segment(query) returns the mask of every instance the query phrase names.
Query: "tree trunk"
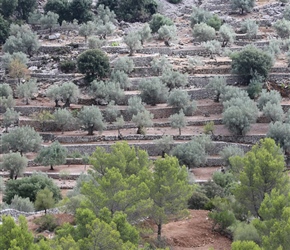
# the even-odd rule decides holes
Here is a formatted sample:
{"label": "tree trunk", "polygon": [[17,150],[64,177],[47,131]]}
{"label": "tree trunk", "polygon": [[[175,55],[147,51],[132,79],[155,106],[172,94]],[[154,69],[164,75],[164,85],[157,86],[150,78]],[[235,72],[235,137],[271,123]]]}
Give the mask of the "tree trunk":
{"label": "tree trunk", "polygon": [[167,40],[164,41],[165,46],[170,47],[169,41]]}
{"label": "tree trunk", "polygon": [[54,100],[55,102],[55,107],[60,107],[59,103],[58,105],[59,100]]}
{"label": "tree trunk", "polygon": [[9,174],[9,178],[12,180],[13,180],[14,172],[12,169]]}
{"label": "tree trunk", "polygon": [[162,158],[165,158],[165,152],[166,151],[162,150]]}
{"label": "tree trunk", "polygon": [[70,107],[70,102],[69,98],[67,98],[64,105],[63,106],[64,108],[69,107]]}
{"label": "tree trunk", "polygon": [[156,226],[158,226],[157,237],[157,239],[160,243],[161,239],[161,236],[162,224],[160,223]]}
{"label": "tree trunk", "polygon": [[93,135],[94,130],[94,126],[90,126],[88,129],[88,135]]}
{"label": "tree trunk", "polygon": [[179,128],[179,136],[181,136],[181,128]]}
{"label": "tree trunk", "polygon": [[29,105],[29,100],[30,99],[26,98],[26,105]]}
{"label": "tree trunk", "polygon": [[54,170],[53,165],[50,165],[50,170]]}

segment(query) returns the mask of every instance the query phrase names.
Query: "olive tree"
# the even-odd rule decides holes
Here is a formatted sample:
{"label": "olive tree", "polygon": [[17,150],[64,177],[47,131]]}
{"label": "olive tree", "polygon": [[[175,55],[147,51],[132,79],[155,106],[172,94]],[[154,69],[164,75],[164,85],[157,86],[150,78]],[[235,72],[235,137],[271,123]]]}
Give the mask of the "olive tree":
{"label": "olive tree", "polygon": [[123,98],[124,94],[124,90],[123,90],[118,82],[108,81],[98,81],[94,80],[91,84],[90,89],[90,95],[94,97],[95,100],[97,104],[103,103],[107,103],[113,100],[117,103]]}
{"label": "olive tree", "polygon": [[85,39],[85,44],[87,41],[88,36],[93,35],[96,29],[96,24],[94,22],[90,21],[86,22],[88,23],[84,23],[80,25],[79,30],[79,35],[84,37]]}
{"label": "olive tree", "polygon": [[168,88],[157,78],[153,78],[148,80],[146,79],[142,79],[139,85],[139,90],[141,91],[140,96],[143,102],[154,106],[158,103],[161,103],[166,101],[168,96]]}
{"label": "olive tree", "polygon": [[219,36],[222,43],[222,47],[226,47],[228,44],[233,43],[236,37],[235,31],[234,30],[231,26],[225,23],[225,24],[222,25],[219,30]]}
{"label": "olive tree", "polygon": [[153,120],[154,115],[147,110],[145,109],[141,111],[140,111],[135,115],[132,116],[132,122],[136,124],[138,128],[137,130],[137,134],[146,134],[145,128],[153,125],[152,118]]}
{"label": "olive tree", "polygon": [[96,130],[100,132],[101,133],[106,126],[105,125],[103,120],[103,116],[99,108],[95,106],[84,106],[79,113],[78,116],[79,121],[83,129],[88,131],[88,135],[93,135],[94,131]]}
{"label": "olive tree", "polygon": [[29,104],[29,100],[35,96],[38,92],[38,88],[37,84],[36,79],[32,79],[24,83],[18,85],[16,89],[16,94],[19,96],[17,97],[24,98],[27,106]]}
{"label": "olive tree", "polygon": [[10,29],[10,35],[3,46],[3,50],[4,52],[8,52],[11,54],[14,52],[22,52],[31,56],[39,49],[40,45],[38,41],[37,35],[34,33],[28,25],[22,25],[20,26],[16,24],[11,24]]}
{"label": "olive tree", "polygon": [[124,39],[124,43],[128,46],[129,52],[129,56],[133,56],[133,55],[137,49],[141,49],[141,38],[139,33],[137,32],[133,32],[133,31],[129,33],[122,39]]}
{"label": "olive tree", "polygon": [[179,130],[179,137],[181,134],[181,129],[185,127],[186,127],[187,123],[185,115],[181,109],[178,114],[174,114],[169,117],[170,124],[172,128],[178,128]]}
{"label": "olive tree", "polygon": [[53,118],[57,126],[57,128],[61,130],[62,134],[63,134],[65,129],[66,129],[70,126],[76,122],[75,119],[72,114],[68,109],[57,109],[53,114]]}
{"label": "olive tree", "polygon": [[188,78],[187,74],[180,73],[179,71],[171,70],[164,70],[160,78],[163,84],[165,84],[169,89],[169,91],[174,90],[172,89],[182,87],[188,84]]}
{"label": "olive tree", "polygon": [[143,46],[145,42],[150,40],[152,36],[152,34],[151,36],[152,31],[149,24],[147,23],[145,23],[142,27],[142,28],[138,30],[138,32],[140,36],[140,41],[142,46]]}
{"label": "olive tree", "polygon": [[281,94],[277,91],[276,90],[266,91],[265,89],[263,90],[262,90],[261,94],[257,101],[258,108],[261,110],[265,107],[267,103],[274,104],[280,104],[282,100]]}
{"label": "olive tree", "polygon": [[246,33],[246,35],[248,39],[252,39],[256,38],[258,31],[259,26],[255,20],[251,19],[245,19],[241,24],[241,32]]}
{"label": "olive tree", "polygon": [[205,23],[209,20],[208,19],[213,15],[208,11],[195,5],[193,5],[192,10],[192,12],[190,18],[190,22],[191,28],[195,28],[193,27],[197,24],[203,23]]}
{"label": "olive tree", "polygon": [[118,58],[114,63],[114,70],[117,71],[122,71],[128,74],[132,72],[135,66],[133,60],[127,56],[122,56],[124,57],[118,57]]}
{"label": "olive tree", "polygon": [[23,126],[17,128],[13,130],[9,133],[7,134],[3,134],[1,138],[0,145],[1,152],[3,153],[12,151],[13,152],[20,152],[21,156],[23,153],[32,152],[37,152],[40,148],[42,142],[42,138],[34,129],[29,126]]}
{"label": "olive tree", "polygon": [[42,15],[39,21],[42,28],[48,28],[51,35],[51,33],[53,28],[55,28],[59,26],[58,20],[59,16],[58,14],[50,11],[43,15]]}
{"label": "olive tree", "polygon": [[170,46],[170,42],[171,40],[175,40],[177,36],[177,30],[175,25],[162,25],[158,31],[159,39],[163,40],[166,46]]}
{"label": "olive tree", "polygon": [[159,13],[157,13],[153,15],[151,21],[150,20],[149,25],[152,31],[152,33],[156,33],[162,26],[167,25],[174,25],[174,22],[169,18]]}
{"label": "olive tree", "polygon": [[283,120],[284,114],[283,109],[280,103],[277,103],[273,104],[269,102],[267,102],[267,103],[263,108],[263,113],[266,117],[270,118],[272,122],[281,121]]}
{"label": "olive tree", "polygon": [[140,96],[135,96],[137,95],[130,97],[128,100],[128,104],[127,111],[130,117],[134,116],[132,115],[137,115],[138,111],[139,112],[145,111],[145,107]]}
{"label": "olive tree", "polygon": [[40,150],[38,154],[34,160],[37,163],[41,164],[45,166],[50,166],[50,170],[54,170],[54,166],[63,164],[66,162],[67,150],[64,146],[63,146],[57,141],[56,141],[51,144],[51,145],[44,147]]}
{"label": "olive tree", "polygon": [[201,42],[205,42],[210,40],[214,40],[216,36],[215,29],[205,23],[198,23],[200,24],[196,24],[193,28],[193,36],[196,41]]}
{"label": "olive tree", "polygon": [[232,98],[228,101],[223,103],[224,107],[223,116],[223,122],[224,124],[234,135],[239,136],[244,136],[250,129],[252,123],[256,122],[256,120],[258,116],[258,109],[254,101],[253,101],[249,98]]}
{"label": "olive tree", "polygon": [[200,135],[198,136],[194,136],[190,142],[184,143],[179,144],[172,149],[170,153],[172,155],[177,157],[179,161],[180,165],[184,165],[188,167],[189,168],[194,167],[198,167],[202,166],[206,163],[209,149],[212,147],[212,142],[209,135]]}
{"label": "olive tree", "polygon": [[150,64],[151,64],[152,70],[160,75],[161,74],[166,71],[172,70],[172,66],[170,62],[167,57],[163,56],[159,57],[156,57],[152,60]]}
{"label": "olive tree", "polygon": [[26,157],[22,156],[21,156],[19,152],[15,152],[17,153],[11,153],[3,155],[2,162],[2,166],[5,170],[9,171],[9,178],[12,179],[14,178],[15,179],[23,173],[28,164],[28,161]]}
{"label": "olive tree", "polygon": [[14,110],[15,109],[7,108],[5,113],[3,115],[2,125],[5,127],[5,132],[8,132],[8,127],[13,124],[18,124],[19,118],[19,113]]}
{"label": "olive tree", "polygon": [[283,18],[282,20],[279,20],[275,22],[273,26],[278,36],[280,36],[282,38],[289,38],[290,34],[290,21]]}
{"label": "olive tree", "polygon": [[277,121],[274,123],[270,123],[268,131],[266,136],[275,140],[275,143],[281,147],[284,151],[288,153],[290,149],[290,124],[288,123],[282,123],[281,121]]}
{"label": "olive tree", "polygon": [[4,53],[4,55],[2,57],[2,65],[4,69],[8,70],[10,65],[13,60],[17,60],[24,65],[27,65],[28,61],[28,58],[26,54],[22,52],[15,52],[11,54],[9,53]]}
{"label": "olive tree", "polygon": [[255,0],[231,0],[231,8],[234,10],[239,10],[240,14],[242,14],[242,15],[246,12],[251,12],[255,4]]}
{"label": "olive tree", "polygon": [[46,95],[52,100],[56,103],[55,107],[59,107],[59,101],[63,101],[64,103],[63,107],[70,107],[70,104],[73,103],[77,103],[80,92],[78,86],[76,85],[72,82],[66,82],[59,86],[55,85],[53,85],[47,89]]}
{"label": "olive tree", "polygon": [[220,95],[225,92],[225,89],[227,85],[226,83],[226,79],[223,77],[215,76],[212,78],[210,78],[208,85],[205,87],[209,90],[212,90],[214,93],[215,94],[214,101],[219,102],[220,100]]}

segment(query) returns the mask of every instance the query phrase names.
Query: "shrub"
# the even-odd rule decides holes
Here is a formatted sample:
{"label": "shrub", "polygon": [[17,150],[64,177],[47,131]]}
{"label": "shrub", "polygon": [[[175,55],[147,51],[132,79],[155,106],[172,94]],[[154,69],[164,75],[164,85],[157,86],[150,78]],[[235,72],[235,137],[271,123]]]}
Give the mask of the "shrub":
{"label": "shrub", "polygon": [[207,159],[207,152],[210,148],[212,144],[210,137],[207,135],[199,135],[201,136],[196,136],[189,142],[180,144],[175,147],[171,150],[170,154],[177,157],[179,161],[180,165],[184,165],[188,167],[188,168],[193,167],[199,167],[206,163]]}
{"label": "shrub", "polygon": [[266,136],[275,140],[275,143],[285,150],[283,151],[289,151],[290,149],[290,124],[287,123],[283,123],[279,121],[278,121],[274,123],[270,123],[269,128],[269,129]]}
{"label": "shrub", "polygon": [[264,106],[263,111],[264,115],[269,118],[270,118],[272,122],[281,121],[283,120],[284,112],[280,103],[274,104],[273,104],[269,102]]}
{"label": "shrub", "polygon": [[4,44],[9,35],[9,23],[4,19],[2,15],[0,15],[0,45]]}
{"label": "shrub", "polygon": [[253,76],[258,74],[264,78],[267,78],[269,70],[270,70],[273,65],[273,60],[271,56],[267,53],[256,47],[251,45],[249,45],[245,47],[245,48],[238,52],[236,52],[231,55],[232,63],[232,72],[238,74],[243,77],[247,84]]}
{"label": "shrub", "polygon": [[213,78],[210,78],[209,83],[206,87],[208,89],[214,91],[215,96],[214,101],[219,102],[220,100],[220,95],[225,92],[226,86],[226,79],[223,77],[214,76]]}
{"label": "shrub", "polygon": [[175,39],[177,35],[177,30],[175,25],[163,25],[158,31],[159,39],[164,40],[164,42],[166,46],[170,46],[169,42]]}
{"label": "shrub", "polygon": [[40,232],[44,232],[42,231],[48,230],[49,232],[53,232],[56,228],[58,226],[55,217],[52,215],[47,214],[47,215],[42,216],[38,218],[34,221],[36,225],[38,225],[37,231]]}
{"label": "shrub", "polygon": [[148,80],[144,79],[140,81],[142,82],[139,85],[139,90],[141,91],[140,96],[143,102],[154,106],[158,103],[161,103],[166,101],[168,97],[168,88],[157,78],[153,78]]}
{"label": "shrub", "polygon": [[206,24],[212,27],[217,31],[220,29],[222,22],[222,21],[219,17],[219,16],[215,14],[216,15],[212,15],[206,22]]}
{"label": "shrub", "polygon": [[214,172],[213,177],[213,181],[218,185],[223,188],[225,188],[233,182],[234,182],[234,177],[232,173],[228,172],[224,173],[219,171],[215,171],[217,172]]}
{"label": "shrub", "polygon": [[11,201],[10,208],[15,209],[19,211],[28,212],[34,212],[34,206],[33,202],[30,201],[29,198],[24,198],[20,197],[17,195],[15,195]]}
{"label": "shrub", "polygon": [[258,104],[257,105],[260,110],[263,110],[267,103],[274,104],[280,104],[280,103],[282,100],[281,94],[277,91],[276,90],[272,90],[268,92],[266,90],[262,90],[262,92],[258,100]]}
{"label": "shrub", "polygon": [[129,50],[129,56],[132,56],[135,52],[138,49],[142,48],[141,43],[141,38],[139,33],[133,31],[129,33],[123,38],[125,44],[128,46]]}
{"label": "shrub", "polygon": [[275,22],[273,26],[276,31],[277,35],[281,37],[282,38],[289,38],[290,34],[290,21],[289,21],[285,19],[281,19],[283,20],[279,20]]}
{"label": "shrub", "polygon": [[258,32],[258,29],[259,27],[255,20],[249,19],[247,19],[241,23],[241,32],[246,33],[246,34],[248,38],[248,39],[252,39],[255,38]]}
{"label": "shrub", "polygon": [[254,6],[255,2],[255,0],[231,0],[231,8],[234,10],[239,10],[241,14],[244,14],[244,12],[251,12]]}
{"label": "shrub", "polygon": [[77,66],[80,72],[84,74],[91,80],[94,78],[102,78],[106,77],[109,73],[110,69],[109,59],[107,55],[103,52],[101,50],[95,49],[91,49],[93,50],[88,50],[79,55],[77,59]]}
{"label": "shrub", "polygon": [[149,25],[151,29],[152,33],[156,33],[163,25],[167,25],[169,26],[174,24],[172,20],[167,17],[162,15],[158,13],[153,15],[151,21],[150,20]]}
{"label": "shrub", "polygon": [[241,148],[235,145],[231,145],[224,147],[219,153],[219,154],[223,161],[223,164],[226,166],[230,166],[230,157],[235,156],[241,156],[241,158],[244,154],[244,150]]}
{"label": "shrub", "polygon": [[191,24],[191,28],[194,28],[195,25],[201,23],[206,23],[212,16],[212,14],[208,11],[202,8],[198,7],[194,5],[192,8],[192,12],[190,18]]}
{"label": "shrub", "polygon": [[235,218],[234,214],[230,211],[226,210],[227,211],[220,211],[222,212],[215,211],[211,212],[208,214],[209,218],[213,220],[214,223],[213,228],[214,230],[217,224],[218,225],[220,231],[223,231],[230,226],[235,222]]}
{"label": "shrub", "polygon": [[71,73],[75,71],[76,67],[76,62],[71,60],[68,60],[60,62],[60,65],[59,66],[61,71],[65,73]]}
{"label": "shrub", "polygon": [[216,36],[215,31],[215,29],[205,23],[199,23],[201,24],[196,24],[193,29],[193,35],[195,40],[201,42],[205,42],[210,40],[214,40],[215,36]]}
{"label": "shrub", "polygon": [[204,128],[204,133],[207,134],[213,134],[214,128],[214,123],[215,122],[211,121],[209,122],[208,122],[205,124],[203,130]]}
{"label": "shrub", "polygon": [[234,241],[252,241],[258,244],[262,243],[261,242],[261,239],[256,228],[255,228],[253,224],[248,224],[244,222],[239,222],[233,233]]}
{"label": "shrub", "polygon": [[123,56],[125,57],[120,57],[115,61],[114,66],[114,70],[117,71],[122,71],[128,74],[132,72],[134,68],[135,67],[134,62],[132,59],[127,56]]}
{"label": "shrub", "polygon": [[234,30],[231,26],[227,24],[224,24],[220,27],[219,32],[219,36],[222,41],[222,47],[224,47],[228,45],[229,43],[233,43],[236,37],[235,31]]}
{"label": "shrub", "polygon": [[197,188],[198,189],[194,191],[188,202],[188,208],[191,209],[205,209],[205,206],[210,200],[205,194],[203,191]]}
{"label": "shrub", "polygon": [[264,79],[263,77],[258,75],[254,75],[252,79],[251,79],[247,88],[247,92],[249,96],[251,99],[255,99],[259,96],[262,91],[262,90],[264,83]]}

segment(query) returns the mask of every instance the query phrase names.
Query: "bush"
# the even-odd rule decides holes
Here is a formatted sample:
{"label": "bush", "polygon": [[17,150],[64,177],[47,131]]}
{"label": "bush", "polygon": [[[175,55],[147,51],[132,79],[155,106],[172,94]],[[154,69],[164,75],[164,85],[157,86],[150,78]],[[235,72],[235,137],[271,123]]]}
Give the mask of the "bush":
{"label": "bush", "polygon": [[188,167],[188,168],[193,167],[199,167],[206,163],[207,159],[207,152],[210,148],[212,144],[210,137],[207,135],[199,135],[201,136],[196,136],[189,142],[180,144],[175,147],[171,150],[170,154],[177,157],[179,161],[180,165],[184,165]]}
{"label": "bush", "polygon": [[142,82],[139,85],[139,90],[141,91],[140,96],[143,102],[144,102],[153,106],[157,104],[158,103],[162,103],[166,101],[168,97],[168,88],[157,78],[153,78],[148,80],[144,79],[140,81]]}
{"label": "bush", "polygon": [[192,8],[192,12],[190,18],[191,24],[191,28],[194,28],[195,25],[201,23],[206,23],[212,16],[212,14],[208,11],[202,8],[198,7],[194,5]]}
{"label": "bush", "polygon": [[30,201],[34,202],[36,198],[36,193],[40,190],[45,188],[46,186],[52,193],[53,191],[53,196],[56,201],[58,201],[61,199],[61,195],[60,190],[54,183],[52,179],[47,176],[46,174],[40,173],[35,173],[28,177],[24,177],[20,179],[14,180],[10,180],[6,182],[6,188],[4,193],[4,197],[3,201],[8,203],[9,204],[10,204],[14,196],[17,195],[23,198],[29,198]]}
{"label": "bush", "polygon": [[37,231],[40,232],[44,232],[42,231],[48,230],[49,232],[53,232],[56,228],[58,226],[55,217],[52,215],[44,215],[34,220],[35,224],[38,225]]}
{"label": "bush", "polygon": [[234,182],[234,178],[233,174],[228,172],[224,173],[220,172],[221,171],[216,171],[215,173],[214,171],[213,178],[212,176],[214,182],[218,185],[223,188],[225,188],[233,182]]}
{"label": "bush", "polygon": [[244,12],[251,12],[254,6],[255,2],[255,0],[231,0],[231,6],[233,10],[239,10],[241,14],[244,14]]}
{"label": "bush", "polygon": [[65,73],[71,73],[75,71],[76,67],[76,62],[71,60],[68,60],[60,62],[60,65],[59,66],[61,71]]}
{"label": "bush", "polygon": [[208,214],[209,218],[213,220],[214,223],[213,228],[214,230],[217,224],[219,226],[218,230],[223,231],[233,224],[235,222],[235,218],[234,214],[230,211],[226,210],[227,211],[220,211],[222,212],[215,211],[211,212]]}
{"label": "bush", "polygon": [[233,73],[240,74],[238,75],[242,76],[246,83],[250,83],[249,82],[253,76],[258,74],[264,78],[267,78],[269,70],[270,70],[273,65],[273,60],[271,56],[266,52],[252,45],[249,45],[245,47],[245,48],[238,52],[236,52],[231,55],[232,63],[232,69]]}
{"label": "bush", "polygon": [[183,0],[166,0],[170,3],[176,4],[181,2]]}
{"label": "bush", "polygon": [[236,145],[231,145],[224,147],[219,153],[219,154],[223,161],[223,163],[226,167],[230,166],[230,157],[235,156],[241,156],[241,158],[244,154],[244,150],[238,146]]}
{"label": "bush", "polygon": [[290,34],[290,21],[287,20],[283,18],[282,20],[279,20],[275,22],[273,26],[276,31],[277,35],[281,37],[282,38],[289,38]]}
{"label": "bush", "polygon": [[9,35],[9,23],[4,19],[2,15],[0,15],[0,45],[4,44]]}
{"label": "bush", "polygon": [[108,57],[105,53],[100,50],[96,49],[92,49],[84,52],[77,58],[77,66],[80,72],[84,74],[91,80],[94,78],[103,78],[107,76],[109,74],[110,70],[109,58]]}
{"label": "bush", "polygon": [[217,31],[219,30],[222,24],[222,20],[220,19],[218,15],[214,15],[210,17],[206,22],[206,24],[212,27]]}
{"label": "bush", "polygon": [[17,195],[15,195],[11,201],[10,208],[15,209],[19,211],[28,212],[34,212],[34,206],[33,202],[30,201],[29,198],[24,198],[20,197]]}
{"label": "bush", "polygon": [[258,25],[255,20],[249,19],[247,19],[241,23],[241,32],[246,33],[248,39],[252,39],[256,37],[257,35],[259,26]]}
{"label": "bush", "polygon": [[261,242],[261,239],[256,228],[255,229],[254,225],[245,223],[246,222],[242,222],[238,224],[233,233],[234,241],[252,241],[258,244],[262,243]]}
{"label": "bush", "polygon": [[162,15],[158,13],[153,15],[151,21],[150,20],[149,25],[151,29],[152,33],[156,33],[163,25],[169,25],[167,26],[174,25],[173,21],[167,17]]}
{"label": "bush", "polygon": [[138,0],[140,1],[132,0],[125,0],[121,1],[111,0],[99,0],[97,5],[98,7],[101,3],[102,4],[109,7],[111,11],[115,12],[117,17],[119,20],[123,20],[129,22],[135,22],[139,21],[143,22],[148,21],[149,18],[150,20],[151,15],[155,14],[157,11],[157,2],[154,0]]}
{"label": "bush", "polygon": [[201,42],[205,42],[210,40],[214,40],[215,36],[216,36],[215,31],[215,29],[205,23],[199,23],[201,24],[196,24],[193,29],[193,35],[195,40]]}
{"label": "bush", "polygon": [[224,189],[220,186],[214,182],[210,180],[209,180],[201,186],[201,188],[209,199],[212,199],[217,196],[220,197],[224,197],[225,195]]}
{"label": "bush", "polygon": [[192,195],[188,201],[188,208],[191,209],[205,209],[205,206],[210,200],[205,194],[202,190],[198,189],[194,191]]}

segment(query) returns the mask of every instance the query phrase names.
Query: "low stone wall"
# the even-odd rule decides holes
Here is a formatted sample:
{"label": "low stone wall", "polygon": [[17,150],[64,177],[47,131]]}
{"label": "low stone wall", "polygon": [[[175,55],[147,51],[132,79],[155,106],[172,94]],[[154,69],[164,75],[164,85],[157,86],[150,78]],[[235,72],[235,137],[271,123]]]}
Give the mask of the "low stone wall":
{"label": "low stone wall", "polygon": [[[26,217],[39,214],[44,214],[45,211],[43,210],[35,212],[25,212],[13,209],[5,209],[0,211],[0,221],[2,221],[2,216],[10,216],[14,218],[14,219],[18,219],[19,216],[22,215]],[[56,214],[60,213],[59,209],[55,208],[51,209],[48,209],[47,212],[49,214]]]}
{"label": "low stone wall", "polygon": [[[265,136],[246,136],[242,138],[236,138],[233,136],[223,136],[223,138],[216,136],[214,140],[212,149],[209,151],[209,155],[217,155],[225,146],[232,145],[237,145],[247,151],[251,148],[251,146]],[[153,140],[161,138],[161,136],[148,135],[144,136],[132,135],[130,139],[126,137],[124,140],[128,140],[128,143],[135,146],[147,151],[150,156],[156,156],[161,155],[161,151],[158,145],[154,144]],[[102,147],[109,151],[110,147],[110,144],[101,144],[96,143],[92,144],[72,145],[64,145],[68,150],[69,153],[72,153],[76,151],[82,154],[92,154],[95,150],[97,146]],[[178,141],[186,140],[190,140],[193,136],[174,136],[174,140],[180,140]],[[141,140],[145,138],[149,138],[147,139],[152,141],[151,142],[141,143],[143,142],[134,143],[130,143],[130,140],[143,141]],[[111,137],[112,141],[117,141],[117,135],[115,138]],[[222,138],[224,140],[217,141]]]}
{"label": "low stone wall", "polygon": [[38,53],[53,54],[63,55],[64,54],[70,54],[72,50],[73,49],[69,46],[64,46],[58,45],[60,46],[53,46],[43,45],[39,48]]}

